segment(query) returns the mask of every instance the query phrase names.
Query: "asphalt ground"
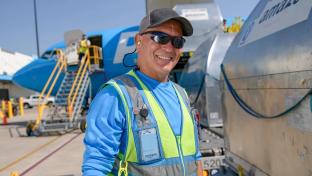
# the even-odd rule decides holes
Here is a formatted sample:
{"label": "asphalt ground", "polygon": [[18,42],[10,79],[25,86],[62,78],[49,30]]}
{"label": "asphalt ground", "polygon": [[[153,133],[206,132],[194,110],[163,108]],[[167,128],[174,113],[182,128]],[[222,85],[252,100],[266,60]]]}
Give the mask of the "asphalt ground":
{"label": "asphalt ground", "polygon": [[[79,130],[75,130],[64,134],[54,133],[37,137],[33,136],[29,137],[26,134],[26,125],[28,121],[37,119],[37,108],[30,109],[26,109],[24,117],[16,116],[8,120],[8,125],[3,125],[3,121],[0,117],[0,176],[9,176],[15,172],[19,176],[25,175],[26,176],[71,176],[82,175],[81,170],[81,164],[83,156],[83,149],[84,151],[83,140],[84,134]],[[46,110],[44,114],[48,114]]]}

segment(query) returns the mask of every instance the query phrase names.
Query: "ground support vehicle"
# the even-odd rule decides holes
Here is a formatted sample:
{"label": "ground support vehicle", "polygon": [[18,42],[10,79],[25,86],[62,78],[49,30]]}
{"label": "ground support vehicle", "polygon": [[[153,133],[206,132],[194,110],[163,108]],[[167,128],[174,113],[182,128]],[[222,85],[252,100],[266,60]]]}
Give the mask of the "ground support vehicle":
{"label": "ground support vehicle", "polygon": [[[30,96],[23,99],[23,102],[24,108],[31,108],[35,106],[38,106],[39,102],[39,100],[40,94],[36,94],[34,95],[30,95]],[[46,98],[44,103],[50,107],[51,106],[52,106],[55,101],[55,98],[53,97],[49,97],[47,100]],[[44,97],[43,98],[44,100]]]}

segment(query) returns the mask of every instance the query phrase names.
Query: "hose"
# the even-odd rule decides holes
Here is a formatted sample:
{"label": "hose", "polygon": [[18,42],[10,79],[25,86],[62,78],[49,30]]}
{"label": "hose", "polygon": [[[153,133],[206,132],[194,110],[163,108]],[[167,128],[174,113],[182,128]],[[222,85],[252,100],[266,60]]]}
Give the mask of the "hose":
{"label": "hose", "polygon": [[295,109],[295,108],[299,106],[299,105],[306,97],[312,93],[312,89],[311,89],[298,101],[292,106],[284,111],[280,113],[274,115],[268,116],[256,111],[245,102],[237,93],[228,79],[228,78],[225,72],[223,64],[221,64],[221,71],[224,77],[224,79],[228,89],[235,100],[243,110],[254,117],[258,118],[267,119],[271,119],[279,117],[284,115]]}

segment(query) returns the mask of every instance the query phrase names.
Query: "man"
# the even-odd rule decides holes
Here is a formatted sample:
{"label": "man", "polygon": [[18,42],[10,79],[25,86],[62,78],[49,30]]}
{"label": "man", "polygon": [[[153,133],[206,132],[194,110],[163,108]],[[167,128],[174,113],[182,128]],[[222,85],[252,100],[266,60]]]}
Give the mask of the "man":
{"label": "man", "polygon": [[88,40],[86,35],[84,34],[83,33],[82,38],[79,42],[77,49],[79,53],[78,60],[78,65],[80,66],[81,61],[85,55],[87,51],[89,46],[90,46],[90,41]]}
{"label": "man", "polygon": [[139,33],[135,37],[136,47],[138,55],[137,65],[137,69],[133,70],[126,74],[109,81],[92,102],[87,119],[87,129],[84,141],[86,147],[82,169],[84,175],[106,175],[110,173],[114,175],[157,175],[161,176],[168,175],[201,175],[200,154],[198,149],[196,125],[190,111],[189,101],[185,92],[181,87],[168,80],[169,73],[177,63],[185,40],[182,36],[190,36],[193,32],[192,26],[188,20],[180,16],[171,9],[156,9],[141,20]]}

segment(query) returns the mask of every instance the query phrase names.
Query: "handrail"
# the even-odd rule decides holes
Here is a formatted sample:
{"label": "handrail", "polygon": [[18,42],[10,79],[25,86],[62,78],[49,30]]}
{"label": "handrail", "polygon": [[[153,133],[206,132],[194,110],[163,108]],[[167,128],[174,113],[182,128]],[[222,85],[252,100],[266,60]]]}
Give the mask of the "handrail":
{"label": "handrail", "polygon": [[[35,124],[32,129],[33,131],[36,130],[41,122],[42,117],[45,106],[46,99],[48,99],[57,81],[59,76],[63,69],[66,69],[67,64],[62,51],[63,50],[57,49],[56,48],[57,56],[59,56],[58,60],[55,66],[46,83],[41,93],[40,94],[38,102],[38,116],[37,116]],[[49,85],[50,85],[48,92],[47,93],[43,100],[42,99]],[[51,85],[50,84],[52,79],[53,79],[53,81]],[[56,74],[57,67],[58,68],[59,68],[57,72]]]}
{"label": "handrail", "polygon": [[[67,98],[68,102],[68,115],[70,119],[72,114],[73,109],[73,105],[77,95],[78,89],[80,85],[84,74],[86,73],[86,69],[90,63],[89,50],[87,50],[85,56],[82,58],[80,66],[76,75],[75,79],[73,83],[69,94]],[[79,77],[80,77],[79,82],[78,79]],[[80,76],[81,74],[82,76]],[[73,94],[73,98],[72,96]],[[78,83],[77,82],[78,80]]]}
{"label": "handrail", "polygon": [[[100,48],[97,46],[90,46],[87,51],[81,62],[81,63],[74,81],[67,99],[68,101],[68,115],[70,119],[72,116],[73,108],[75,100],[76,100],[79,89],[80,85],[81,86],[83,78],[87,71],[87,68],[91,69],[91,65],[90,62],[91,58],[98,59],[99,61],[99,54]],[[90,55],[90,49],[93,49],[93,55]],[[79,77],[79,82],[78,79]],[[78,84],[77,82],[78,81]]]}
{"label": "handrail", "polygon": [[94,60],[94,64],[99,64],[99,62],[102,57],[100,50],[101,49],[97,46],[89,46],[91,47],[89,48],[93,50],[93,54],[95,55],[91,56],[90,54],[90,60],[94,59],[92,60]]}
{"label": "handrail", "polygon": [[49,77],[43,89],[40,94],[38,102],[38,104],[41,104],[41,100],[43,96],[43,95],[45,92],[52,79],[54,75],[54,74],[59,66],[61,63],[62,65],[62,59],[58,59],[58,61]]}

